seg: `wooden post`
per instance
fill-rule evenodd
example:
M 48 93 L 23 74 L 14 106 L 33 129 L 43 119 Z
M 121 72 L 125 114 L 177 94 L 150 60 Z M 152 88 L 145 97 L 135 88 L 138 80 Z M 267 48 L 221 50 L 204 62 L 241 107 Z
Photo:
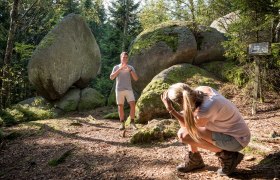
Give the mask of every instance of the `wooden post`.
M 254 83 L 253 98 L 252 111 L 252 115 L 255 115 L 257 111 L 257 103 L 259 91 L 259 89 L 260 83 L 259 85 L 260 79 L 260 58 L 258 56 L 254 56 L 255 66 L 255 72 Z

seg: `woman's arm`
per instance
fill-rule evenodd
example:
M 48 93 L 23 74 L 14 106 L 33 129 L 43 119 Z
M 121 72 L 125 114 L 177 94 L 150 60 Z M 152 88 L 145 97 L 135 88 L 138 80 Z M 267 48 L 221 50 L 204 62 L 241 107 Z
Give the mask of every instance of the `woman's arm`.
M 161 95 L 161 99 L 165 106 L 168 112 L 175 117 L 178 121 L 181 127 L 185 127 L 184 118 L 181 113 L 177 112 L 173 107 L 171 102 L 168 98 L 167 95 L 167 91 L 166 91 Z
M 206 123 L 207 125 L 208 119 L 206 118 L 201 118 L 198 116 L 199 106 L 193 113 L 194 118 L 196 123 L 199 127 L 205 127 Z

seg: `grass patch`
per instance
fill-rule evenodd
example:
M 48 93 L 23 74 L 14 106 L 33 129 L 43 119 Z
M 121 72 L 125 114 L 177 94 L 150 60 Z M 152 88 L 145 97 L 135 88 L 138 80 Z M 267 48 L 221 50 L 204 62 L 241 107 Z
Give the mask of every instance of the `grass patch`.
M 119 116 L 118 112 L 114 112 L 107 114 L 104 116 L 102 117 L 105 119 L 119 119 Z
M 258 154 L 263 156 L 266 155 L 266 152 L 260 150 L 249 146 L 246 147 L 241 151 L 245 154 L 254 154 L 252 155 Z
M 66 158 L 71 155 L 71 154 L 73 150 L 74 149 L 69 149 L 71 150 L 68 150 L 61 155 L 60 157 L 56 158 L 53 159 L 48 162 L 48 165 L 55 167 L 56 166 L 64 162 L 65 162 Z
M 38 120 L 49 119 L 54 117 L 57 115 L 51 110 L 53 109 L 45 109 L 37 107 L 33 107 L 28 105 L 16 105 L 12 107 L 0 110 L 0 125 L 5 126 L 10 126 L 15 125 L 22 122 L 33 121 Z

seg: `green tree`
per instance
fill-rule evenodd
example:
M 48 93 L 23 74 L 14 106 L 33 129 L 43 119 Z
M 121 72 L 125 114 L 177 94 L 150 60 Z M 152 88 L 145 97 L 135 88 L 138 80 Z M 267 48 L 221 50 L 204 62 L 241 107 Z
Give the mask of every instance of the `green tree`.
M 147 1 L 145 7 L 143 8 L 139 14 L 139 17 L 141 25 L 144 28 L 142 29 L 146 29 L 148 28 L 166 21 L 171 20 L 171 16 L 169 10 L 166 8 L 167 6 L 166 2 L 164 0 L 160 0 L 156 1 L 154 0 L 152 0 L 148 2 Z M 180 14 L 176 14 L 176 15 L 179 19 L 181 16 Z
M 140 24 L 137 15 L 137 11 L 139 7 L 140 3 L 136 3 L 132 0 L 117 0 L 116 2 L 112 2 L 111 6 L 109 6 L 110 16 L 110 21 L 109 19 L 110 24 L 114 27 L 119 34 L 121 38 L 120 44 L 122 51 L 127 51 L 128 48 L 130 43 L 136 36 L 141 30 Z

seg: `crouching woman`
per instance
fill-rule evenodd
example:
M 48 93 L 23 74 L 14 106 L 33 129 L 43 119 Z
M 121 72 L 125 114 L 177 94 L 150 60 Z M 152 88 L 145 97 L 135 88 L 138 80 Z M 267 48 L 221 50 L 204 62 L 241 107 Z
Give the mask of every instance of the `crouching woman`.
M 235 170 L 237 166 L 242 160 L 244 155 L 238 152 L 248 145 L 250 138 L 250 131 L 239 111 L 234 104 L 220 94 L 213 88 L 206 86 L 200 86 L 194 90 L 184 83 L 177 83 L 170 86 L 169 89 L 162 94 L 161 98 L 168 112 L 178 120 L 181 128 L 178 132 L 178 137 L 181 142 L 189 146 L 189 152 L 186 154 L 184 163 L 177 166 L 177 170 L 181 172 L 187 172 L 204 167 L 205 165 L 201 156 L 197 148 L 202 148 L 214 152 L 220 162 L 221 168 L 216 172 L 221 175 L 229 175 Z M 179 105 L 183 111 L 183 113 L 177 112 L 171 103 L 173 102 Z

